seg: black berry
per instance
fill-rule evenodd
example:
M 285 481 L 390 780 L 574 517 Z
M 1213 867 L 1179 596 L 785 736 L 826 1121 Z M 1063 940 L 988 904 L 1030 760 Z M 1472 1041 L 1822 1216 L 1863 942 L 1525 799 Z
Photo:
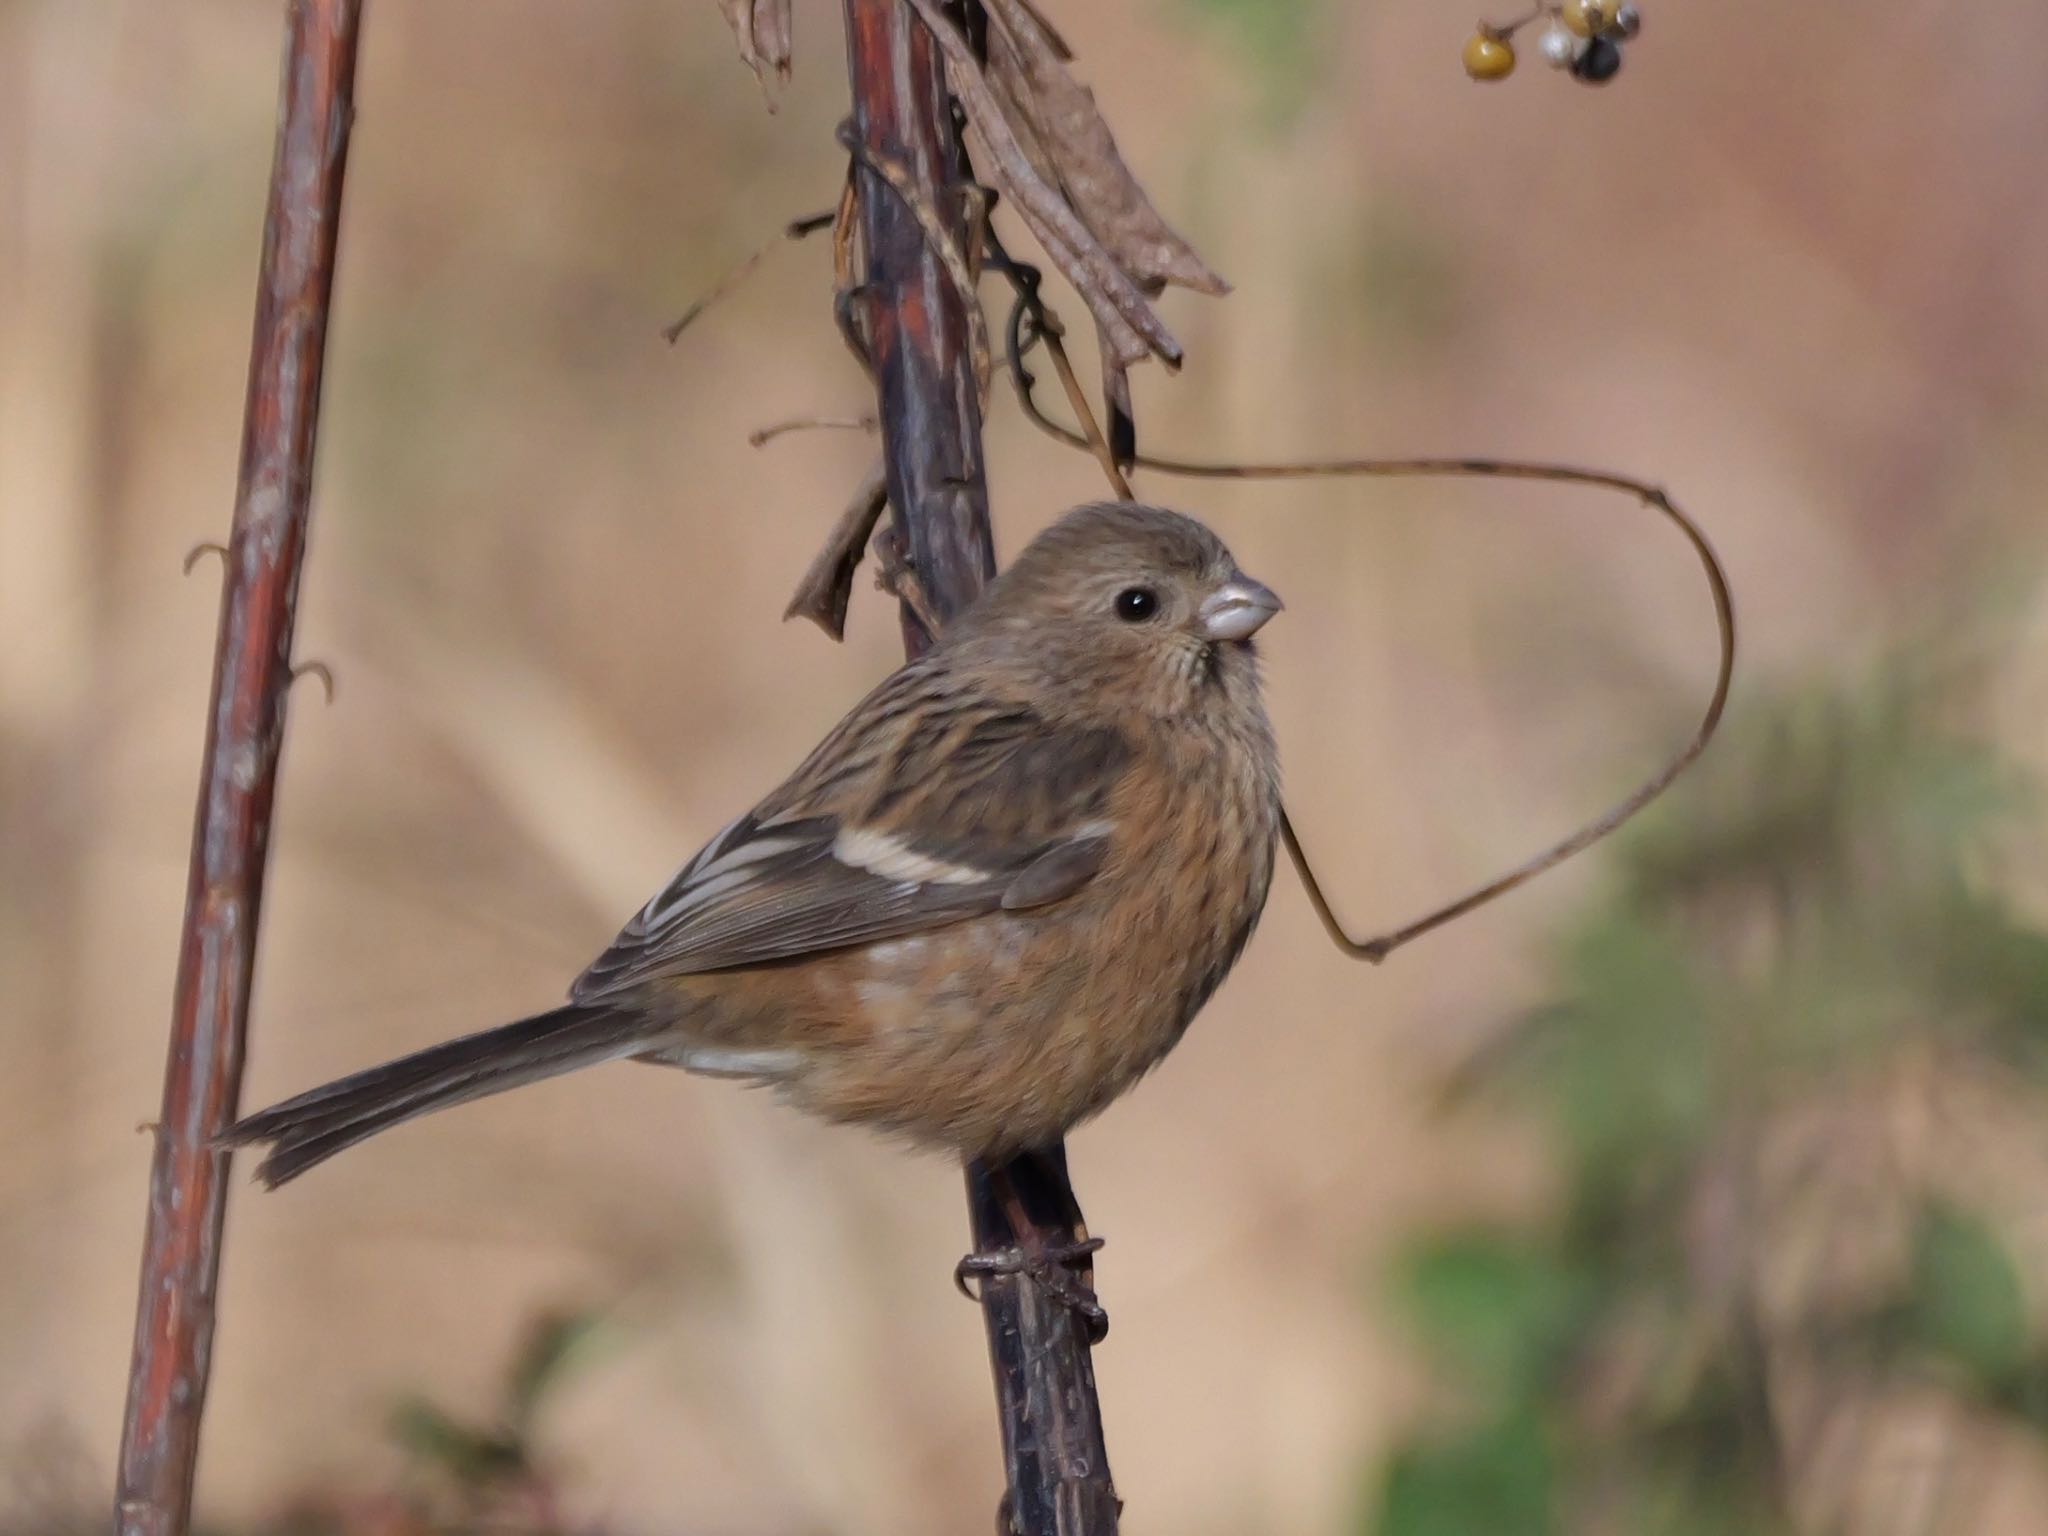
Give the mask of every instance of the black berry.
M 1621 49 L 1613 39 L 1602 37 L 1592 40 L 1573 63 L 1572 74 L 1587 84 L 1604 84 L 1613 78 L 1620 69 L 1622 61 Z

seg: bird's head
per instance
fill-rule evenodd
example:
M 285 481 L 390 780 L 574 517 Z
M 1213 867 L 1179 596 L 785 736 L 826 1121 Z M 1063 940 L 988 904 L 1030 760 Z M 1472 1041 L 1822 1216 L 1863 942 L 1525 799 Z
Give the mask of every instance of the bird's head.
M 1258 684 L 1251 637 L 1283 606 L 1272 590 L 1242 572 L 1221 539 L 1197 521 L 1176 512 L 1128 503 L 1103 503 L 1076 508 L 1038 535 L 957 624 L 951 639 L 1007 654 L 1065 695 L 1083 687 L 1108 709 L 1175 717 L 1198 708 L 1217 688 L 1236 701 L 1255 703 Z

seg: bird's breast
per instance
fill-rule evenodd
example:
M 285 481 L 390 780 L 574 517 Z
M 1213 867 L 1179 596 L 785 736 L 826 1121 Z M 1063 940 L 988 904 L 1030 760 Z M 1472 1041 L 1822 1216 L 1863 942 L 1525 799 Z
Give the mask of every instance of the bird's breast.
M 1254 780 L 1215 782 L 1174 776 L 1118 818 L 1111 853 L 1099 875 L 1068 899 L 1024 911 L 988 913 L 925 933 L 866 945 L 845 955 L 837 968 L 836 1024 L 808 1056 L 811 1066 L 786 1088 L 805 1107 L 832 1118 L 862 1121 L 964 1153 L 997 1155 L 1048 1142 L 1105 1106 L 1166 1054 L 1234 962 L 1262 908 L 1272 868 L 1273 817 L 1262 812 Z

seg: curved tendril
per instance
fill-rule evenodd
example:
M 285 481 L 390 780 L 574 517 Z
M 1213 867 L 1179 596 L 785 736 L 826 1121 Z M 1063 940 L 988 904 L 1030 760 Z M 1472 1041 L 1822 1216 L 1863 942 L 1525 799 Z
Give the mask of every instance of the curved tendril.
M 1282 837 L 1317 915 L 1333 942 L 1348 956 L 1376 964 L 1399 947 L 1511 891 L 1606 837 L 1652 802 L 1700 756 L 1720 725 L 1732 682 L 1737 639 L 1732 593 L 1723 567 L 1703 529 L 1661 488 L 1620 473 L 1558 464 L 1478 458 L 1363 458 L 1239 464 L 1138 454 L 1132 459 L 1134 466 L 1173 476 L 1203 479 L 1293 479 L 1359 477 L 1484 477 L 1582 486 L 1630 496 L 1677 527 L 1696 555 L 1711 593 L 1719 639 L 1718 665 L 1712 693 L 1691 740 L 1661 768 L 1613 807 L 1507 873 L 1412 921 L 1363 941 L 1350 937 L 1328 900 L 1283 807 Z M 1070 446 L 1096 455 L 1120 498 L 1131 498 L 1066 356 L 1059 323 L 1038 295 L 1037 270 L 999 254 L 991 263 L 1009 277 L 1017 295 L 1006 330 L 1009 372 L 1024 415 L 1043 432 Z M 1080 433 L 1047 416 L 1034 398 L 1034 378 L 1022 364 L 1025 353 L 1042 343 L 1085 430 Z

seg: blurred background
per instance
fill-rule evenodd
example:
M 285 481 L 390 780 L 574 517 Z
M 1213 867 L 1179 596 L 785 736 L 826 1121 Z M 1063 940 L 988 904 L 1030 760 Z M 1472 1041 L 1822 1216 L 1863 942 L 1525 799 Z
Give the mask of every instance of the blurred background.
M 1170 1063 L 1072 1145 L 1116 1330 L 1097 1360 L 1113 1465 L 1133 1529 L 1201 1533 L 2003 1532 L 2048 1520 L 2048 973 L 2040 801 L 2048 691 L 2039 529 L 2048 480 L 2048 206 L 2032 193 L 2048 128 L 2048 14 L 2039 5 L 1651 0 L 1620 79 L 1593 91 L 1540 66 L 1482 90 L 1458 69 L 1471 14 L 1444 0 L 1046 0 L 1154 198 L 1238 291 L 1166 301 L 1190 365 L 1135 378 L 1147 446 L 1220 455 L 1495 453 L 1618 466 L 1673 488 L 1718 540 L 1745 624 L 1737 696 L 1718 747 L 1639 829 L 1372 971 L 1338 957 L 1285 875 L 1248 957 Z M 799 0 L 795 81 L 770 116 L 710 0 L 446 1 L 370 9 L 298 651 L 333 668 L 339 698 L 294 695 L 264 925 L 246 1103 L 544 1005 L 682 857 L 782 771 L 898 654 L 894 622 L 863 576 L 844 647 L 777 615 L 872 451 L 849 430 L 746 441 L 763 424 L 870 404 L 831 323 L 825 243 L 785 247 L 671 349 L 660 330 L 740 255 L 837 193 L 845 83 L 837 6 Z M 730 1536 L 983 1530 L 1000 1476 L 980 1320 L 947 1283 L 966 1234 L 958 1173 L 717 1084 L 620 1066 L 411 1125 L 272 1197 L 237 1186 L 199 1504 L 215 1533 L 475 1527 Z M 0 1522 L 8 1536 L 100 1528 L 120 1415 L 140 1233 L 217 607 L 217 566 L 179 561 L 228 525 L 277 75 L 279 8 L 254 1 L 8 0 L 0 15 Z M 1205 516 L 1290 604 L 1266 651 L 1294 813 L 1354 932 L 1392 925 L 1496 872 L 1600 808 L 1684 739 L 1712 676 L 1712 615 L 1684 546 L 1617 498 L 1474 482 L 1192 486 L 1146 477 L 1140 491 Z M 1100 488 L 1093 465 L 1032 434 L 998 387 L 989 447 L 1000 549 Z

